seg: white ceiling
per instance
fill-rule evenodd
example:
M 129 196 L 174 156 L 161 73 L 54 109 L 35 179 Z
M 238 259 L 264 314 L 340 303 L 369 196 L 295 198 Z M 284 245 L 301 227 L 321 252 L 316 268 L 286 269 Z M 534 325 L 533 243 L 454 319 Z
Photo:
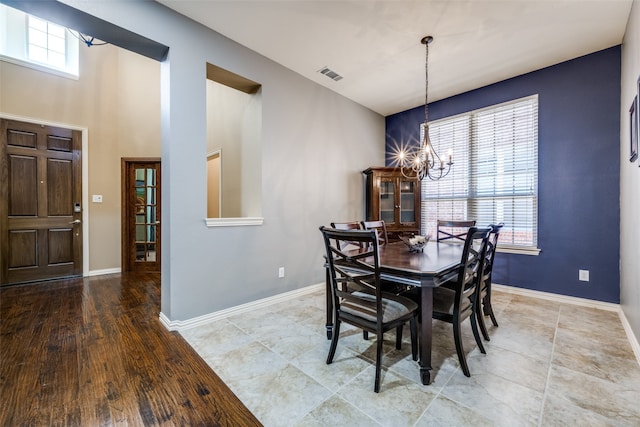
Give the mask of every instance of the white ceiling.
M 432 35 L 435 41 L 429 45 L 429 102 L 438 100 L 616 45 L 621 44 L 633 0 L 424 0 L 418 1 L 384 0 L 158 0 L 163 4 L 310 79 L 385 116 L 424 104 L 425 88 L 424 74 L 425 48 L 420 42 L 423 36 Z M 326 66 L 343 76 L 342 80 L 335 82 L 317 71 Z

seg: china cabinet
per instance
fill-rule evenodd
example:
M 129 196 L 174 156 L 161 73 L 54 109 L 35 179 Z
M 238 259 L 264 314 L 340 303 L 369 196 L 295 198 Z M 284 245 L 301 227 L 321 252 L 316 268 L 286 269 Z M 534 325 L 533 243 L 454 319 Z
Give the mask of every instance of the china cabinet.
M 384 220 L 390 238 L 396 238 L 400 235 L 420 234 L 420 182 L 416 179 L 410 179 L 403 176 L 399 168 L 387 167 L 371 167 L 362 172 L 366 178 L 366 221 Z

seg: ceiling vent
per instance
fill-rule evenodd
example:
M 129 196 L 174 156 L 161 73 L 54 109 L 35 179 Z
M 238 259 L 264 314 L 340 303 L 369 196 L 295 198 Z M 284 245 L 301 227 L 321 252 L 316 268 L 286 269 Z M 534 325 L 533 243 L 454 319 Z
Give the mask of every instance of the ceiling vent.
M 328 68 L 329 67 L 325 67 L 321 69 L 320 68 L 319 72 L 330 78 L 335 81 L 340 81 L 343 77 L 334 71 Z

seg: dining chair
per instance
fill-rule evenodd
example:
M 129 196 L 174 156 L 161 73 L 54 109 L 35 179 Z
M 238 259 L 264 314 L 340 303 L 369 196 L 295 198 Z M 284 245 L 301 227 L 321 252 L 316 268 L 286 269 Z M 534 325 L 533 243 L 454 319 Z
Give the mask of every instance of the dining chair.
M 349 221 L 347 222 L 331 222 L 330 224 L 332 228 L 342 230 L 356 230 L 361 229 L 361 222 L 355 221 Z M 350 244 L 357 246 L 362 246 L 357 242 L 342 242 L 346 246 Z
M 437 232 L 436 237 L 438 242 L 446 240 L 458 240 L 464 243 L 468 228 L 476 225 L 476 220 L 437 220 Z
M 376 230 L 378 238 L 378 241 L 381 246 L 386 245 L 389 241 L 386 226 L 384 220 L 377 220 L 375 221 L 362 221 L 361 224 L 363 229 L 368 230 Z
M 480 281 L 479 300 L 483 310 L 477 310 L 478 323 L 483 336 L 485 340 L 489 341 L 490 339 L 484 320 L 484 316 L 489 316 L 494 326 L 498 326 L 491 302 L 491 292 L 492 272 L 495 254 L 499 237 L 500 231 L 503 227 L 505 223 L 495 224 L 490 225 L 491 230 L 487 244 L 482 277 Z
M 449 275 L 434 278 L 436 286 L 433 290 L 433 318 L 452 324 L 457 355 L 464 375 L 470 377 L 470 372 L 466 360 L 462 339 L 462 322 L 470 317 L 473 334 L 478 347 L 482 353 L 486 354 L 478 329 L 476 311 L 480 309 L 479 298 L 480 281 L 482 277 L 487 245 L 491 228 L 482 228 L 470 227 L 464 245 L 460 265 L 457 269 L 457 274 L 454 279 Z M 444 279 L 448 283 L 442 283 Z
M 403 325 L 408 322 L 410 326 L 412 357 L 417 361 L 417 322 L 418 304 L 407 298 L 383 292 L 381 287 L 378 236 L 374 230 L 341 230 L 319 227 L 323 236 L 329 268 L 333 303 L 333 335 L 326 363 L 331 365 L 335 354 L 340 333 L 340 324 L 344 322 L 375 334 L 377 338 L 376 353 L 376 366 L 374 388 L 376 394 L 380 389 L 381 360 L 384 333 L 392 329 L 396 329 L 396 348 L 401 349 Z M 362 248 L 344 251 L 340 243 L 345 241 L 353 241 L 362 243 Z M 363 290 L 352 293 L 346 290 L 351 283 L 355 283 Z
M 347 222 L 331 222 L 330 224 L 332 228 L 340 230 L 357 230 L 361 229 L 361 222 L 355 221 L 349 221 Z M 354 242 L 344 241 L 341 242 L 342 248 L 340 249 L 344 249 L 350 246 L 353 248 L 358 247 L 362 247 L 362 242 Z M 368 332 L 365 330 L 363 330 L 363 339 L 368 340 Z M 354 285 L 352 283 L 350 287 L 353 290 Z M 329 279 L 327 275 L 327 282 Z M 328 269 L 327 272 L 328 275 Z

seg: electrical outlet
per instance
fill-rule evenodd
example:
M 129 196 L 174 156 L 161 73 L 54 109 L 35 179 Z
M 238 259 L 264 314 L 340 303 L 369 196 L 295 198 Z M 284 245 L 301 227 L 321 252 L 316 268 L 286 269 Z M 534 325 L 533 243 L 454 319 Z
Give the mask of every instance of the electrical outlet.
M 280 267 L 278 270 L 278 276 L 279 278 L 283 278 L 285 275 L 285 271 L 284 267 Z
M 589 280 L 589 270 L 579 270 L 579 280 L 582 281 L 588 282 Z
M 92 202 L 95 203 L 102 203 L 103 200 L 102 195 L 92 195 Z

